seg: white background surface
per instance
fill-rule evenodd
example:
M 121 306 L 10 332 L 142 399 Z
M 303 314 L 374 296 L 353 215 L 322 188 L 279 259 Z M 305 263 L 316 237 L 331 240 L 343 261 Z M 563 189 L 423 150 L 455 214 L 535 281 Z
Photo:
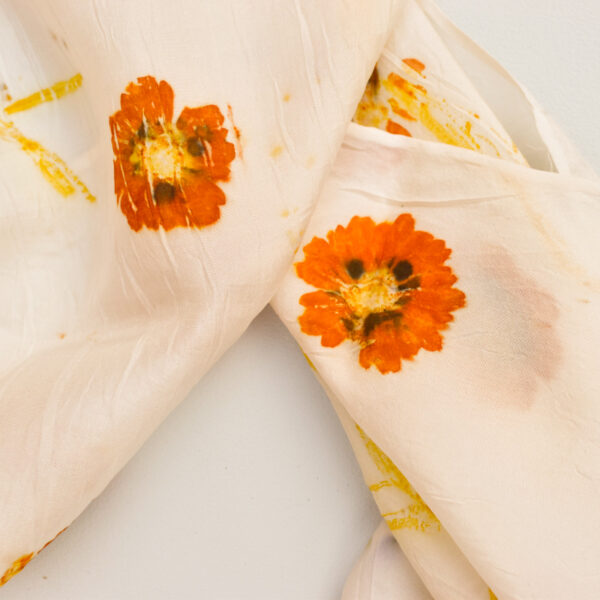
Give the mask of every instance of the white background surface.
M 22 573 L 0 590 L 1 600 L 232 600 L 332 600 L 339 597 L 345 578 L 379 520 L 337 419 L 296 345 L 268 308 L 171 416 L 91 507 Z M 561 125 L 594 167 L 600 172 L 598 99 L 600 95 L 600 3 L 596 0 L 503 0 L 499 3 L 476 0 L 438 0 L 441 6 L 456 23 L 504 64 L 534 94 Z

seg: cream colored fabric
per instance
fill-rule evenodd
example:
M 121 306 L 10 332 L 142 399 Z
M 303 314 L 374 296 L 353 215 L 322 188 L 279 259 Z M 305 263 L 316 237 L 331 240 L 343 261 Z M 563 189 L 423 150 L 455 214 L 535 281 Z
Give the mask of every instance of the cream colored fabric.
M 6 135 L 0 140 L 2 235 L 0 318 L 0 393 L 3 417 L 0 423 L 0 575 L 39 549 L 65 527 L 96 497 L 147 437 L 266 304 L 288 266 L 320 186 L 395 17 L 392 1 L 360 2 L 229 2 L 163 1 L 85 2 L 78 0 L 14 0 L 1 3 L 3 108 L 46 89 L 30 109 L 0 113 Z M 217 222 L 205 227 L 133 231 L 115 199 L 110 119 L 120 108 L 120 96 L 141 77 L 149 76 L 168 83 L 174 94 L 173 125 L 183 109 L 215 105 L 224 116 L 228 142 L 236 148 L 229 180 L 217 182 L 227 198 Z M 55 84 L 79 75 L 81 83 L 62 96 Z
M 350 574 L 343 591 L 341 600 L 387 600 L 391 598 L 400 598 L 404 600 L 433 600 L 431 596 L 400 550 L 386 523 L 382 522 L 373 535 L 367 547 Z
M 596 599 L 600 594 L 600 547 L 597 342 L 600 332 L 599 214 L 600 184 L 526 92 L 447 21 L 429 0 L 237 2 L 81 2 L 77 0 L 6 0 L 0 4 L 1 52 L 1 58 L 0 203 L 3 219 L 0 303 L 0 458 L 0 572 L 3 584 L 85 508 L 274 294 L 273 306 L 305 352 L 337 409 L 374 498 L 398 545 L 382 527 L 349 579 L 343 598 L 405 598 L 533 600 Z M 162 187 L 165 163 L 224 193 L 215 221 L 198 226 L 156 227 L 141 218 L 141 205 L 126 214 L 127 194 L 114 181 L 152 171 L 152 212 L 173 199 L 174 187 Z M 173 98 L 173 118 L 143 119 L 122 136 L 136 86 Z M 218 109 L 223 124 L 185 135 L 187 109 Z M 393 224 L 414 246 L 403 256 L 399 239 L 378 240 Z M 215 168 L 220 130 L 226 129 L 228 163 Z M 348 231 L 356 216 L 354 247 L 333 244 Z M 321 289 L 320 305 L 303 299 Z M 328 242 L 338 263 L 323 259 Z M 378 338 L 385 327 L 405 332 Z
M 400 372 L 385 374 L 359 366 L 357 345 L 347 341 L 332 349 L 322 346 L 318 337 L 302 333 L 297 319 L 303 312 L 297 299 L 315 289 L 290 270 L 273 304 L 335 397 L 416 488 L 478 573 L 500 598 L 594 598 L 600 586 L 596 569 L 599 535 L 597 478 L 599 461 L 595 451 L 598 381 L 594 374 L 599 324 L 594 306 L 598 301 L 598 239 L 596 235 L 600 190 L 595 182 L 540 172 L 457 149 L 352 125 L 301 245 L 316 237 L 323 238 L 340 224 L 346 226 L 355 215 L 369 216 L 377 223 L 392 221 L 406 211 L 413 215 L 417 229 L 432 232 L 452 249 L 451 264 L 467 300 L 445 332 L 442 352 L 421 351 L 412 361 L 404 361 Z
M 355 116 L 357 122 L 385 129 L 389 116 L 404 125 L 408 134 L 421 139 L 459 146 L 518 164 L 527 164 L 508 133 L 482 98 L 512 98 L 510 109 L 503 112 L 505 124 L 522 143 L 529 161 L 536 166 L 595 179 L 594 174 L 530 95 L 499 65 L 458 30 L 431 3 L 404 2 L 400 20 L 386 46 L 377 66 L 377 92 L 368 88 Z M 397 467 L 351 418 L 329 390 L 333 402 L 379 508 L 405 554 L 433 596 L 441 599 L 490 598 L 493 592 L 474 569 L 445 529 Z M 464 65 L 477 79 L 479 85 L 477 90 L 456 61 L 455 56 L 460 56 Z M 396 73 L 408 82 L 402 89 L 393 83 Z M 398 108 L 410 110 L 400 117 Z

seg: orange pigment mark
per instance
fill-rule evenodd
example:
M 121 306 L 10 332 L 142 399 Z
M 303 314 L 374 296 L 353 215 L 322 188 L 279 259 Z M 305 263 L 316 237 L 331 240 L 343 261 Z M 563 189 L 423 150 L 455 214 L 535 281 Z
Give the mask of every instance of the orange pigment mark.
M 87 187 L 59 156 L 43 147 L 40 143 L 26 137 L 10 122 L 0 120 L 0 139 L 17 143 L 21 148 L 33 161 L 39 169 L 46 180 L 62 195 L 66 197 L 72 195 L 78 188 L 90 202 L 94 202 L 95 198 Z
M 424 126 L 440 141 L 447 144 L 474 150 L 481 150 L 481 145 L 472 132 L 472 125 L 471 121 L 466 121 L 461 125 L 457 124 L 448 109 L 445 103 L 429 97 L 427 90 L 419 84 L 413 84 L 406 79 L 392 72 L 384 83 L 384 85 L 391 96 L 388 100 L 395 114 L 402 110 L 406 111 L 413 119 L 417 120 Z M 444 123 L 437 116 L 440 112 L 449 120 Z
M 390 120 L 388 120 L 386 126 L 386 131 L 393 134 L 398 134 L 410 137 L 412 137 L 411 133 L 405 128 L 401 125 Z
M 0 579 L 0 587 L 7 583 L 10 579 L 23 570 L 28 563 L 43 550 L 62 533 L 68 528 L 64 528 L 53 538 L 42 547 L 39 551 L 30 553 L 22 556 L 13 562 L 13 564 L 6 571 Z
M 43 89 L 33 94 L 18 100 L 8 106 L 4 109 L 7 114 L 11 114 L 31 109 L 43 103 L 59 99 L 77 90 L 82 84 L 83 79 L 81 74 L 78 73 L 69 79 L 64 81 L 60 81 L 48 88 Z
M 444 98 L 439 99 L 432 96 L 425 85 L 425 64 L 415 58 L 405 58 L 403 62 L 404 70 L 401 74 L 390 71 L 386 79 L 381 79 L 381 67 L 375 69 L 368 83 L 352 120 L 362 125 L 383 129 L 389 132 L 392 127 L 389 122 L 397 123 L 396 115 L 405 121 L 416 121 L 437 140 L 444 143 L 499 157 L 507 155 L 512 159 L 517 158 L 520 163 L 525 161 L 512 141 L 507 139 L 494 130 L 479 124 L 480 116 L 451 103 Z M 421 137 L 423 132 L 411 129 L 411 135 Z M 421 84 L 414 81 L 416 77 L 420 78 Z M 390 116 L 386 104 L 394 115 Z
M 283 101 L 288 103 L 291 98 L 291 94 L 287 93 L 283 96 Z
M 457 278 L 445 263 L 452 252 L 443 241 L 426 232 L 415 230 L 414 217 L 404 212 L 393 222 L 376 223 L 369 217 L 353 217 L 345 228 L 341 224 L 322 238 L 314 237 L 304 248 L 304 260 L 295 264 L 297 276 L 317 290 L 301 295 L 299 302 L 305 309 L 298 319 L 302 333 L 321 337 L 322 347 L 333 348 L 348 340 L 358 347 L 358 363 L 365 369 L 375 366 L 382 374 L 401 371 L 403 360 L 413 360 L 420 350 L 441 351 L 443 346 L 443 332 L 455 318 L 452 313 L 465 305 L 465 294 L 453 286 Z
M 425 64 L 415 58 L 406 58 L 401 60 L 408 66 L 414 70 L 421 74 L 425 68 Z
M 243 161 L 243 152 L 242 139 L 241 132 L 235 124 L 232 106 L 229 104 L 227 104 L 227 112 L 228 118 L 232 125 L 234 134 L 237 153 Z
M 225 118 L 218 106 L 184 107 L 178 118 L 174 119 L 174 91 L 167 81 L 157 81 L 153 76 L 144 76 L 128 84 L 120 99 L 120 108 L 109 119 L 114 157 L 114 180 L 117 203 L 132 230 L 139 231 L 144 227 L 153 230 L 163 229 L 167 231 L 177 227 L 201 228 L 216 223 L 221 217 L 220 207 L 226 203 L 226 195 L 217 183 L 230 181 L 230 165 L 236 155 L 235 146 L 227 140 L 229 130 L 223 127 Z
M 66 335 L 65 333 L 61 333 L 57 336 L 61 339 L 63 339 L 67 336 Z
M 6 571 L 0 579 L 0 586 L 5 584 L 13 577 L 25 568 L 26 565 L 32 560 L 36 553 L 31 553 L 22 556 L 13 562 L 13 563 Z
M 417 118 L 413 116 L 404 109 L 400 107 L 398 103 L 394 98 L 390 98 L 388 101 L 391 107 L 393 112 L 398 115 L 407 120 L 413 121 L 417 121 Z

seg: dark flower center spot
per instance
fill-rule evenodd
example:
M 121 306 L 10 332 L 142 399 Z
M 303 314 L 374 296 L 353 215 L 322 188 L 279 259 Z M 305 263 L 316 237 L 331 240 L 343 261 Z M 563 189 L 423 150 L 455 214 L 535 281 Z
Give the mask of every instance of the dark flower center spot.
M 354 328 L 354 321 L 353 323 L 352 319 L 346 318 L 342 318 L 342 321 L 344 325 L 348 331 L 352 331 Z
M 413 274 L 413 268 L 410 262 L 405 260 L 400 261 L 394 266 L 393 271 L 394 276 L 398 282 L 404 281 Z
M 352 259 L 346 263 L 346 270 L 349 275 L 352 279 L 356 280 L 360 278 L 364 272 L 364 266 L 362 260 L 358 259 Z
M 146 136 L 146 128 L 144 122 L 142 122 L 139 127 L 137 133 L 137 137 L 141 139 L 145 138 Z
M 196 137 L 188 139 L 187 144 L 187 150 L 189 154 L 196 157 L 201 156 L 205 153 L 205 149 L 202 142 L 199 138 Z
M 412 289 L 416 289 L 420 287 L 420 276 L 415 276 L 402 283 L 397 286 L 397 290 L 400 291 L 408 290 Z
M 363 333 L 365 338 L 368 338 L 374 328 L 383 323 L 387 321 L 392 320 L 398 319 L 401 317 L 401 313 L 394 311 L 390 311 L 386 311 L 371 313 L 364 319 L 363 328 Z
M 167 203 L 173 200 L 175 196 L 175 187 L 171 184 L 167 182 L 159 182 L 154 188 L 154 199 L 156 204 L 160 204 Z

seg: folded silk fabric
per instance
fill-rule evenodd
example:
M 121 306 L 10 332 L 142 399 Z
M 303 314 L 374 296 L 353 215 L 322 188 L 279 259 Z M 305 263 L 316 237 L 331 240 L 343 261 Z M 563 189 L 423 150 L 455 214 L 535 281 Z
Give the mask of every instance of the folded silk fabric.
M 291 259 L 325 173 L 336 152 L 395 17 L 392 1 L 358 2 L 226 2 L 220 3 L 141 1 L 89 3 L 78 0 L 14 0 L 1 3 L 3 109 L 0 114 L 2 238 L 0 316 L 0 394 L 3 416 L 0 425 L 0 582 L 5 583 L 84 509 L 270 299 Z
M 54 1 L 4 4 L 2 25 L 10 34 L 3 43 L 23 50 L 25 83 L 3 63 L 9 93 L 2 120 L 7 191 L 3 197 L 9 251 L 2 266 L 18 295 L 5 294 L 1 392 L 7 418 L 0 439 L 4 468 L 0 481 L 2 558 L 7 580 L 86 506 L 190 387 L 240 333 L 281 282 L 325 174 L 327 179 L 305 236 L 273 304 L 300 343 L 336 406 L 379 507 L 411 565 L 382 529 L 347 584 L 345 598 L 365 598 L 365 579 L 379 581 L 374 598 L 400 593 L 406 598 L 597 598 L 600 588 L 596 567 L 599 556 L 597 422 L 594 342 L 598 339 L 597 205 L 599 186 L 522 91 L 516 91 L 532 113 L 517 124 L 537 136 L 536 151 L 520 152 L 519 137 L 505 127 L 444 45 L 454 33 L 429 3 L 328 4 L 298 3 L 205 6 L 182 1 L 177 12 L 158 3 L 94 4 Z M 357 106 L 355 119 L 338 154 L 340 137 Z M 55 139 L 70 126 L 81 138 Z M 71 125 L 75 110 L 85 127 Z M 526 164 L 559 172 L 533 172 Z
M 546 167 L 565 173 L 589 175 L 589 169 L 582 159 L 570 148 L 523 89 L 495 63 L 457 30 L 431 5 L 405 2 L 401 19 L 385 47 L 355 116 L 358 123 L 383 129 L 390 133 L 445 143 L 519 164 L 528 163 L 452 55 L 462 49 L 463 62 L 470 67 L 479 62 L 478 81 L 483 93 L 490 98 L 490 87 L 500 96 L 514 98 L 507 124 L 526 147 L 528 160 L 540 167 Z M 451 599 L 472 598 L 488 599 L 493 592 L 469 563 L 447 531 L 398 468 L 349 416 L 330 390 L 330 394 L 381 512 L 406 555 L 434 597 Z M 504 78 L 503 85 L 493 84 L 493 78 Z M 357 583 L 350 580 L 347 591 Z M 385 579 L 382 569 L 378 579 Z M 387 315 L 376 312 L 383 319 Z
M 569 151 L 557 152 L 563 146 L 541 113 L 519 89 L 546 154 L 559 172 L 542 172 L 527 167 L 518 152 L 479 152 L 492 147 L 481 130 L 474 135 L 472 122 L 483 118 L 469 109 L 441 117 L 456 104 L 438 97 L 431 103 L 432 89 L 440 89 L 435 63 L 431 86 L 425 60 L 409 53 L 399 74 L 385 64 L 383 73 L 372 77 L 370 94 L 381 98 L 370 108 L 368 96 L 358 117 L 363 121 L 383 105 L 392 119 L 379 130 L 352 124 L 318 203 L 295 261 L 274 300 L 275 308 L 298 340 L 332 398 L 350 415 L 347 427 L 367 479 L 389 524 L 435 598 L 596 598 L 600 592 L 597 564 L 600 557 L 598 414 L 597 342 L 600 329 L 597 307 L 600 284 L 597 260 L 600 248 L 596 230 L 599 213 L 600 185 Z M 434 9 L 426 4 L 434 24 L 448 26 Z M 431 134 L 447 144 L 432 143 Z

